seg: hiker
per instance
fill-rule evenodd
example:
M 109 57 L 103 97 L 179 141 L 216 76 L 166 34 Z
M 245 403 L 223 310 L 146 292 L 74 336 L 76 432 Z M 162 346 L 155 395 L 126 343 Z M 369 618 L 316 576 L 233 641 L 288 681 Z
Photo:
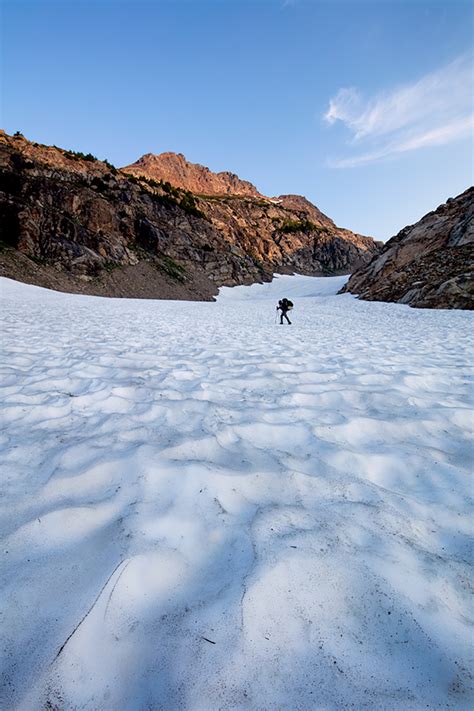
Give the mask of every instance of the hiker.
M 279 300 L 277 308 L 276 306 L 277 311 L 281 309 L 280 324 L 283 325 L 283 318 L 286 318 L 287 322 L 291 325 L 291 321 L 289 319 L 287 314 L 289 310 L 293 309 L 293 303 L 289 300 L 285 298 Z

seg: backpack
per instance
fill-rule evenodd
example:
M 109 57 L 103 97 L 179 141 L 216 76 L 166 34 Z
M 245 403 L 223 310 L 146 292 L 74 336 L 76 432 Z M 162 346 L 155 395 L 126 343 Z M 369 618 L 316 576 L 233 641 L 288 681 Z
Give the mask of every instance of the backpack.
M 286 302 L 287 309 L 290 310 L 294 307 L 293 302 L 287 299 L 284 299 L 284 302 Z

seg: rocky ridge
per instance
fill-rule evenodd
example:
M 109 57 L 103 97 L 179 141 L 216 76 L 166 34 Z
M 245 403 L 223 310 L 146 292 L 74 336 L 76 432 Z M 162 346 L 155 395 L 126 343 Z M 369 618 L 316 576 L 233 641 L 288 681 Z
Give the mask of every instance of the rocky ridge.
M 352 275 L 343 290 L 356 294 L 362 299 L 403 303 L 420 308 L 451 308 L 474 309 L 474 186 L 458 196 L 452 198 L 425 216 L 416 224 L 406 227 L 386 243 L 379 254 Z
M 125 173 L 137 177 L 160 182 L 191 191 L 208 218 L 230 243 L 237 243 L 261 265 L 274 265 L 273 272 L 279 269 L 283 271 L 296 270 L 309 274 L 348 273 L 359 265 L 368 261 L 381 247 L 382 243 L 339 227 L 306 198 L 298 195 L 282 195 L 275 197 L 268 197 L 259 192 L 253 184 L 229 172 L 213 173 L 206 167 L 188 162 L 182 154 L 164 153 L 159 155 L 147 154 L 133 164 L 122 168 Z
M 158 180 L 145 174 L 120 170 L 92 156 L 30 142 L 20 135 L 10 136 L 0 132 L 0 274 L 60 290 L 113 296 L 211 299 L 219 286 L 242 284 L 271 279 L 275 272 L 300 272 L 306 274 L 326 274 L 347 273 L 359 264 L 366 262 L 381 248 L 373 240 L 339 228 L 313 205 L 300 196 L 283 196 L 278 199 L 265 198 L 249 183 L 227 173 L 213 174 L 203 167 L 206 183 L 221 191 L 224 180 L 227 192 L 205 196 L 177 186 L 180 180 L 169 173 Z M 177 156 L 177 164 L 183 164 L 184 158 Z

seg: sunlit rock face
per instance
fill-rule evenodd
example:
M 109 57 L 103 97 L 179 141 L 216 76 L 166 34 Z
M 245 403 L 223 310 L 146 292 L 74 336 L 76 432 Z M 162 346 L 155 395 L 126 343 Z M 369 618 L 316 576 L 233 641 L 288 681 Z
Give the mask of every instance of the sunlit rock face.
M 407 303 L 414 307 L 435 308 L 451 308 L 474 309 L 474 188 L 471 187 L 459 196 L 453 198 L 426 215 L 414 225 L 406 227 L 388 242 L 377 257 L 353 274 L 344 290 L 359 295 L 361 299 Z
M 248 181 L 242 180 L 236 175 L 227 171 L 215 173 L 205 166 L 187 161 L 184 155 L 171 152 L 166 152 L 159 154 L 146 153 L 134 163 L 122 169 L 123 171 L 169 182 L 176 187 L 198 194 L 213 195 L 222 195 L 227 194 L 256 197 L 263 197 L 254 185 Z

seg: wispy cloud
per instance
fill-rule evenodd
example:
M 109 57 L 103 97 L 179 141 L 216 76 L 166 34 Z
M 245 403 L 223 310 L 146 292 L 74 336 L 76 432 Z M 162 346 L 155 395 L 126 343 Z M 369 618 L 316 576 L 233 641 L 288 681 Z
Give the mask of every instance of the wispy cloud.
M 444 145 L 469 136 L 474 127 L 473 86 L 473 68 L 471 56 L 463 56 L 444 67 L 423 77 L 417 81 L 365 98 L 354 88 L 341 88 L 329 103 L 329 107 L 324 116 L 325 121 L 332 125 L 339 120 L 350 130 L 351 155 L 330 161 L 333 167 L 350 167 L 369 163 L 385 157 L 429 146 Z M 354 148 L 366 150 L 354 154 Z

